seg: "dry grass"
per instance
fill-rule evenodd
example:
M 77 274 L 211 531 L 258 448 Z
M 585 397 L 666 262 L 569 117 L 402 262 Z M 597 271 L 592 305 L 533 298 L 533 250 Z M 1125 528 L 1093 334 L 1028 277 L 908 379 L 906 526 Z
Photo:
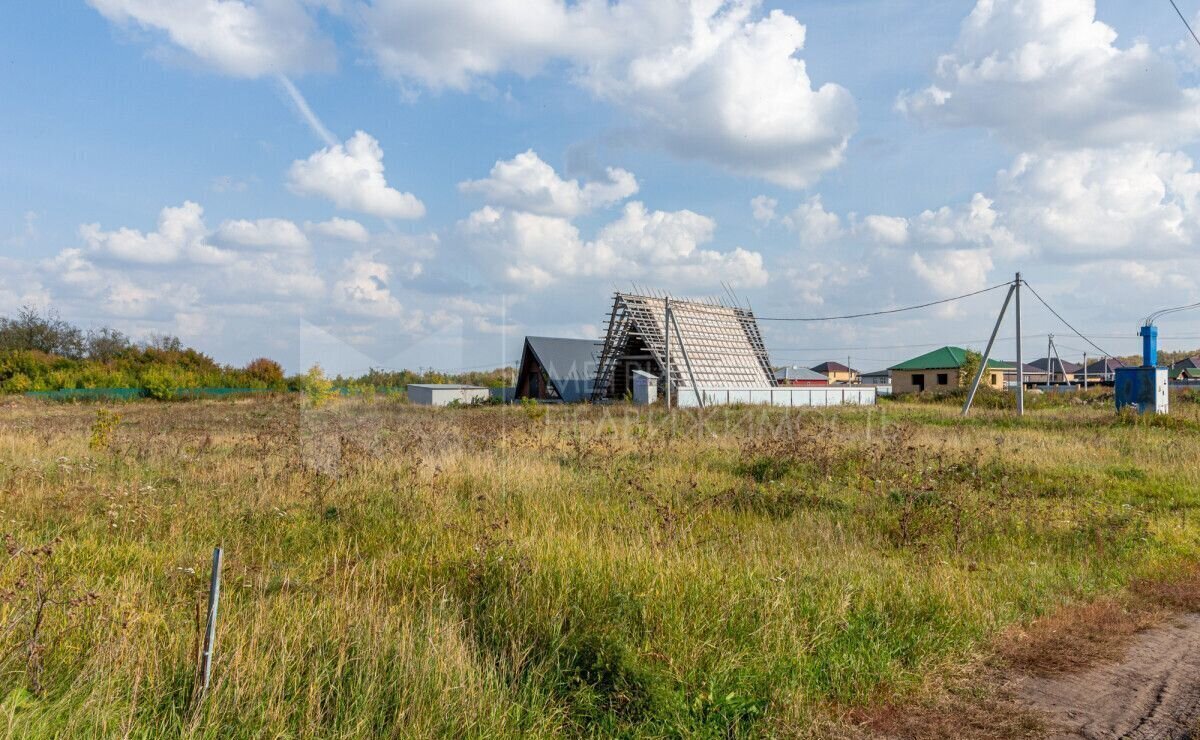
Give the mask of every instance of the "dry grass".
M 962 687 L 927 701 L 868 708 L 849 714 L 845 729 L 835 728 L 831 733 L 851 738 L 883 738 L 910 740 L 1012 740 L 1044 737 L 1047 730 L 1042 718 L 1003 695 L 995 686 L 996 679 L 989 676 L 975 676 L 971 678 L 974 689 L 970 691 Z
M 1105 598 L 1093 602 L 1067 607 L 1022 629 L 1013 630 L 998 642 L 997 653 L 1007 666 L 1022 672 L 1040 676 L 1077 672 L 1102 662 L 1119 659 L 1129 641 L 1135 634 L 1156 624 L 1165 616 L 1164 611 L 1143 603 L 1126 603 L 1114 598 Z
M 0 724 L 12 735 L 475 737 L 584 735 L 809 736 L 853 731 L 853 712 L 923 702 L 933 685 L 969 664 L 1003 631 L 1072 604 L 1100 600 L 1161 578 L 1196 560 L 1200 482 L 1196 408 L 1163 422 L 1117 418 L 1099 408 L 1045 409 L 1018 424 L 1002 411 L 983 411 L 964 423 L 951 408 L 928 405 L 799 412 L 742 408 L 665 416 L 628 407 L 428 410 L 388 402 L 342 401 L 317 409 L 276 400 L 122 405 L 115 427 L 96 435 L 97 407 L 9 403 L 0 409 L 0 528 L 9 538 L 0 569 Z M 198 620 L 211 546 L 221 541 L 228 550 L 214 688 L 198 711 L 191 701 Z M 966 725 L 986 724 L 986 698 L 965 694 L 962 706 L 982 707 Z M 1154 593 L 1161 602 L 1191 598 L 1183 588 Z M 898 728 L 908 709 L 878 715 Z M 1067 648 L 1080 636 L 1049 630 Z

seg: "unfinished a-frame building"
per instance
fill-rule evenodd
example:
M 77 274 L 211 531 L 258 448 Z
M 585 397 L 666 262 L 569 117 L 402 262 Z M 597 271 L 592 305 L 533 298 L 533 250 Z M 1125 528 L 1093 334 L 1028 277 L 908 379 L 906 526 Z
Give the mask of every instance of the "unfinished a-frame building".
M 632 391 L 634 369 L 663 378 L 669 365 L 674 395 L 719 388 L 768 389 L 775 385 L 768 355 L 757 323 L 750 309 L 716 300 L 706 301 L 681 300 L 665 295 L 644 295 L 616 293 L 605 337 L 599 353 L 596 379 L 592 391 L 592 402 L 623 398 Z M 670 323 L 668 340 L 668 305 L 673 319 Z M 661 382 L 658 387 L 665 392 L 666 384 Z
M 514 399 L 532 399 L 549 402 L 561 401 L 570 403 L 591 400 L 596 375 L 597 359 L 601 346 L 600 342 L 593 340 L 526 336 L 517 376 Z

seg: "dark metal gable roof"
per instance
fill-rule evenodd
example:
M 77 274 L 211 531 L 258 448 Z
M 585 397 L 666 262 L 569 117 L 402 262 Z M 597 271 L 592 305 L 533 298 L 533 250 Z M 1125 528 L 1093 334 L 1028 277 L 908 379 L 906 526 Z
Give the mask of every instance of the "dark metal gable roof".
M 566 402 L 577 402 L 589 399 L 594 385 L 599 353 L 603 343 L 596 340 L 543 337 L 526 337 L 526 345 L 545 371 L 549 380 L 554 386 L 562 400 Z
M 1062 372 L 1069 374 L 1075 373 L 1081 371 L 1082 365 L 1068 361 L 1061 361 L 1057 358 L 1040 358 L 1029 363 L 1029 365 L 1033 367 L 1038 371 L 1044 373 L 1048 366 L 1052 366 L 1052 373 L 1058 373 Z
M 1091 363 L 1087 366 L 1086 372 L 1090 375 L 1097 375 L 1112 372 L 1119 368 L 1124 367 L 1125 363 L 1114 358 L 1110 358 L 1106 360 L 1102 359 Z
M 812 371 L 824 374 L 832 372 L 839 372 L 843 373 L 850 372 L 852 373 L 857 371 L 841 363 L 834 361 L 827 361 L 811 368 Z

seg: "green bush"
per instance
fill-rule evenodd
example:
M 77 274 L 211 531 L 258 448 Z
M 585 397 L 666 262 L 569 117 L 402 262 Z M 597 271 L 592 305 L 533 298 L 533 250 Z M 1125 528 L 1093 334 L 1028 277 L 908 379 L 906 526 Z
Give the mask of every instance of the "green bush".
M 188 387 L 179 383 L 179 379 L 170 368 L 162 366 L 151 366 L 142 375 L 140 384 L 150 397 L 157 400 L 170 400 L 175 397 L 176 389 L 182 387 Z
M 333 382 L 327 378 L 320 364 L 312 366 L 305 375 L 301 376 L 298 389 L 306 394 L 311 404 L 315 407 L 322 405 L 336 394 Z
M 3 382 L 2 389 L 4 393 L 23 393 L 33 389 L 33 383 L 31 379 L 23 373 L 17 372 L 12 375 Z

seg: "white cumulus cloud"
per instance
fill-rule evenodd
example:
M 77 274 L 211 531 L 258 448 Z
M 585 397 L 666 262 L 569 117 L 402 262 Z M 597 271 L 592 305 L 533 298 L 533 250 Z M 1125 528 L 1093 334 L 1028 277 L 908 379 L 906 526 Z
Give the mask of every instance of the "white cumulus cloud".
M 693 2 L 687 29 L 665 44 L 639 50 L 635 56 L 595 65 L 587 83 L 598 95 L 633 111 L 660 143 L 681 156 L 709 161 L 732 172 L 761 178 L 791 188 L 807 187 L 825 172 L 839 165 L 857 120 L 856 106 L 849 90 L 830 82 L 814 89 L 804 61 L 795 55 L 804 47 L 806 28 L 793 17 L 777 10 L 758 20 L 752 20 L 757 3 L 737 2 L 724 4 Z
M 507 71 L 531 76 L 554 62 L 566 63 L 579 86 L 631 113 L 646 139 L 685 157 L 711 162 L 727 170 L 793 187 L 804 187 L 841 162 L 848 139 L 856 127 L 856 108 L 850 92 L 833 82 L 814 87 L 804 61 L 796 55 L 804 47 L 806 28 L 793 17 L 776 9 L 763 17 L 758 0 L 620 0 L 615 2 L 550 0 L 504 3 L 458 0 L 430 3 L 413 0 L 376 0 L 364 9 L 364 43 L 381 71 L 408 86 L 467 88 Z
M 370 240 L 370 235 L 367 229 L 356 220 L 335 217 L 323 222 L 306 222 L 305 229 L 309 232 L 324 237 L 345 242 L 364 243 Z
M 807 200 L 799 204 L 784 220 L 785 225 L 798 233 L 802 244 L 813 246 L 822 245 L 840 238 L 845 234 L 840 216 L 825 209 L 820 195 L 813 195 Z
M 572 7 L 562 0 L 525 0 L 521 2 L 480 2 L 476 0 L 443 0 L 433 3 L 416 0 L 376 0 L 363 8 L 363 37 L 374 61 L 386 75 L 405 82 L 415 82 L 434 89 L 444 88 L 467 89 L 479 78 L 510 70 L 526 76 L 536 73 L 551 58 L 600 53 L 610 44 L 609 32 L 593 24 L 609 22 L 609 11 L 592 2 L 579 3 Z M 593 29 L 591 43 L 580 46 L 590 25 Z
M 863 224 L 869 234 L 874 237 L 877 241 L 888 244 L 897 245 L 904 244 L 909 239 L 909 223 L 907 218 L 882 215 L 870 215 L 863 219 Z
M 383 150 L 376 139 L 361 130 L 345 142 L 321 149 L 305 160 L 295 160 L 289 171 L 288 187 L 298 194 L 325 197 L 341 208 L 386 218 L 415 219 L 424 216 L 425 207 L 419 199 L 410 193 L 399 191 L 389 186 L 384 173 Z
M 927 256 L 920 253 L 913 253 L 910 258 L 911 265 L 915 273 L 919 277 L 939 296 L 948 296 L 981 289 L 987 286 L 988 275 L 994 265 L 987 249 L 954 249 L 939 251 Z
M 391 269 L 386 263 L 379 261 L 373 253 L 357 253 L 343 262 L 340 278 L 333 284 L 332 297 L 334 305 L 347 313 L 378 318 L 398 318 L 404 311 L 402 304 L 392 293 L 389 284 Z
M 754 220 L 759 223 L 766 224 L 772 222 L 776 217 L 776 209 L 778 205 L 778 200 L 764 195 L 758 195 L 751 199 L 751 210 Z
M 286 219 L 272 218 L 253 220 L 231 220 L 223 222 L 217 230 L 216 238 L 223 243 L 255 248 L 270 248 L 293 252 L 301 252 L 310 248 L 309 240 L 296 224 Z
M 688 210 L 670 212 L 648 209 L 641 201 L 626 202 L 619 217 L 599 228 L 593 239 L 585 239 L 571 217 L 587 211 L 586 204 L 605 202 L 625 197 L 622 193 L 637 188 L 633 174 L 622 171 L 618 177 L 610 170 L 610 182 L 595 190 L 563 179 L 531 151 L 508 161 L 498 162 L 489 179 L 464 184 L 465 189 L 480 192 L 491 202 L 458 223 L 456 230 L 468 248 L 487 268 L 487 273 L 509 287 L 539 290 L 570 279 L 609 277 L 625 279 L 646 277 L 683 286 L 714 286 L 724 281 L 737 286 L 765 285 L 767 274 L 760 254 L 739 248 L 727 253 L 701 248 L 713 239 L 716 223 L 712 219 Z
M 112 231 L 103 231 L 98 223 L 82 225 L 78 231 L 92 251 L 113 259 L 132 263 L 163 264 L 185 260 L 202 263 L 217 263 L 226 261 L 231 257 L 228 253 L 211 245 L 208 241 L 209 232 L 203 221 L 203 208 L 195 202 L 187 201 L 179 207 L 164 207 L 160 213 L 156 231 L 148 233 L 125 227 Z
M 1104 146 L 1129 142 L 1176 142 L 1190 140 L 1200 133 L 1200 90 L 1180 87 L 1176 68 L 1141 40 L 1123 48 L 1116 44 L 1116 30 L 1096 18 L 1095 0 L 979 0 L 963 24 L 953 50 L 938 59 L 933 83 L 922 91 L 900 95 L 898 106 L 920 120 L 944 125 L 984 127 L 1025 148 L 1045 144 L 1073 146 Z
M 250 78 L 268 75 L 332 69 L 336 62 L 333 43 L 321 35 L 306 3 L 294 0 L 86 0 L 110 22 L 162 33 L 174 45 L 224 74 Z
M 489 203 L 545 215 L 572 217 L 621 201 L 637 193 L 638 185 L 633 174 L 623 169 L 609 167 L 606 171 L 607 179 L 580 184 L 576 179 L 564 180 L 531 149 L 508 160 L 497 161 L 491 170 L 488 178 L 461 182 L 458 188 L 463 192 L 483 195 Z
M 1191 247 L 1200 235 L 1200 175 L 1185 154 L 1161 152 L 1148 146 L 1132 146 L 1116 149 L 1087 149 L 1019 155 L 1011 166 L 998 175 L 998 198 L 1007 212 L 1011 224 L 1054 255 L 1070 255 L 1076 259 L 1134 250 L 1141 256 L 1177 255 Z
M 935 247 L 950 247 L 968 245 L 988 248 L 1005 257 L 1016 257 L 1026 254 L 1030 247 L 1009 229 L 1001 212 L 996 209 L 994 201 L 977 192 L 967 204 L 941 207 L 935 210 L 926 210 L 911 221 L 912 232 L 917 243 Z
M 620 217 L 601 228 L 592 240 L 584 239 L 575 225 L 568 219 L 488 206 L 471 214 L 459 224 L 459 231 L 467 240 L 470 248 L 480 259 L 494 267 L 494 273 L 510 286 L 536 290 L 572 278 L 649 278 L 683 287 L 718 286 L 723 281 L 738 287 L 757 287 L 766 283 L 767 275 L 761 254 L 738 248 L 726 253 L 700 247 L 713 239 L 715 221 L 687 210 L 669 212 L 648 210 L 640 201 L 626 204 Z

